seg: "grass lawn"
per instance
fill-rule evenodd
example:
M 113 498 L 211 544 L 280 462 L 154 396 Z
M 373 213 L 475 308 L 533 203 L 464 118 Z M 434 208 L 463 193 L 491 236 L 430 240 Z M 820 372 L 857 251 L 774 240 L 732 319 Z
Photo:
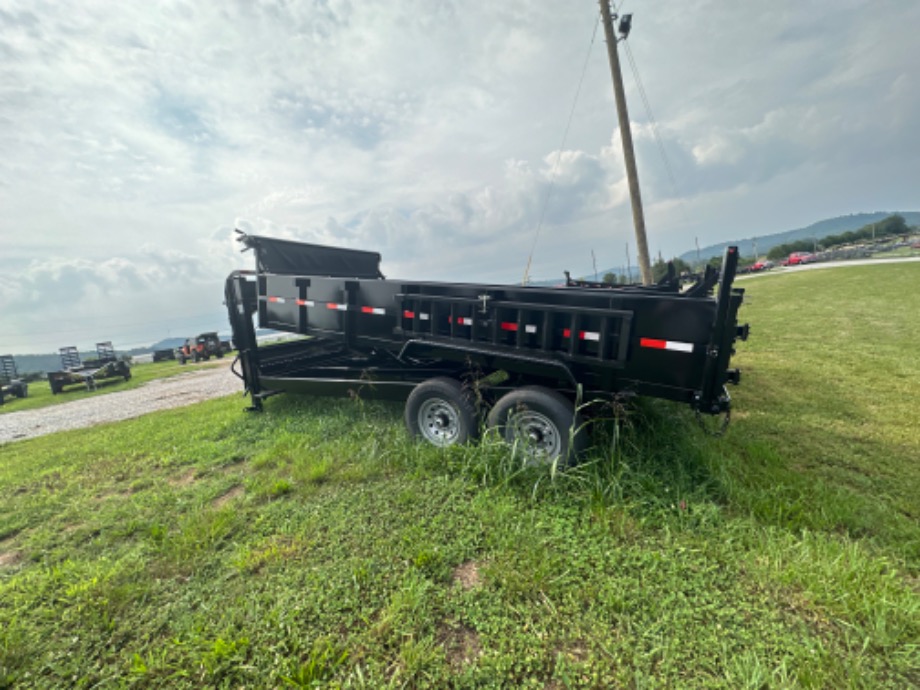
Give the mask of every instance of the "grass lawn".
M 501 446 L 436 449 L 407 441 L 398 405 L 283 396 L 269 400 L 262 415 L 244 414 L 240 398 L 226 398 L 109 425 L 0 446 L 0 687 L 217 687 L 848 688 L 905 688 L 920 685 L 920 407 L 916 344 L 920 338 L 920 313 L 911 307 L 920 286 L 920 267 L 904 263 L 763 276 L 743 283 L 750 296 L 741 316 L 752 324 L 751 340 L 738 346 L 744 383 L 734 391 L 736 411 L 727 437 L 709 438 L 682 407 L 645 400 L 618 423 L 598 423 L 597 446 L 583 465 L 565 473 L 520 469 Z
M 131 365 L 131 380 L 125 381 L 121 376 L 98 380 L 96 391 L 87 391 L 85 386 L 74 384 L 67 387 L 61 394 L 53 395 L 47 380 L 37 381 L 28 383 L 28 397 L 22 399 L 9 397 L 5 399 L 5 404 L 0 407 L 0 414 L 24 410 L 36 409 L 80 399 L 117 391 L 128 390 L 138 387 L 154 379 L 171 377 L 189 371 L 193 371 L 201 367 L 205 368 L 219 366 L 219 360 L 183 365 L 174 360 L 137 364 Z

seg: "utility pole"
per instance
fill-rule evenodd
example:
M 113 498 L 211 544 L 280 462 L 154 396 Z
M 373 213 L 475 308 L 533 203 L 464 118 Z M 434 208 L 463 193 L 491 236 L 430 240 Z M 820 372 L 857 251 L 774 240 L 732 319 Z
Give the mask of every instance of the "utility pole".
M 643 211 L 628 114 L 617 49 L 618 39 L 615 35 L 612 22 L 616 15 L 611 15 L 609 4 L 610 0 L 599 0 L 607 45 L 618 117 L 631 200 L 637 244 L 637 258 L 643 284 L 649 285 L 653 282 L 647 243 Z M 628 34 L 631 23 L 631 15 L 624 15 L 620 22 L 619 30 L 624 40 Z
M 698 237 L 695 237 L 696 252 L 697 258 L 697 262 L 698 264 L 702 264 L 701 258 L 700 255 L 700 250 L 698 241 Z

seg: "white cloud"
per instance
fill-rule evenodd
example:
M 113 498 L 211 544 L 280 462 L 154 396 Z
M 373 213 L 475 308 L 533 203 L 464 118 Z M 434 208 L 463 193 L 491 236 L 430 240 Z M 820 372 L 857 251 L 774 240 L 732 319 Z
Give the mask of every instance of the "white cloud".
M 596 7 L 547 1 L 473 4 L 449 0 L 402 0 L 368 5 L 341 0 L 320 3 L 120 4 L 92 0 L 67 9 L 46 0 L 0 0 L 0 178 L 2 295 L 29 301 L 33 313 L 12 328 L 25 341 L 63 313 L 50 296 L 67 284 L 87 318 L 115 309 L 127 314 L 145 303 L 153 338 L 178 309 L 185 315 L 218 310 L 222 277 L 234 266 L 249 266 L 249 256 L 236 254 L 231 228 L 381 251 L 389 274 L 471 280 L 518 280 L 540 227 L 533 269 L 551 275 L 588 266 L 591 249 L 617 263 L 633 233 L 602 33 L 595 35 Z M 653 11 L 636 6 L 628 45 L 653 109 L 668 162 L 666 169 L 627 59 L 623 61 L 651 245 L 669 254 L 748 231 L 780 231 L 838 213 L 917 206 L 909 180 L 919 154 L 920 107 L 909 50 L 920 6 L 851 0 L 826 8 L 788 0 L 760 5 L 667 0 Z M 179 281 L 213 282 L 215 299 L 171 291 Z M 560 142 L 584 65 L 587 69 L 568 140 Z

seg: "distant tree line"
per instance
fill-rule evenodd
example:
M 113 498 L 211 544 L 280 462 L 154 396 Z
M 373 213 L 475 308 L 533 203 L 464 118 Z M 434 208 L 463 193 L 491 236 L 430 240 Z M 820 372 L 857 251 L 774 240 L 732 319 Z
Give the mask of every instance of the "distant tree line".
M 899 215 L 893 215 L 876 223 L 868 224 L 857 230 L 827 236 L 819 240 L 813 239 L 800 240 L 775 246 L 768 251 L 767 258 L 771 260 L 780 260 L 795 252 L 811 252 L 817 247 L 822 249 L 897 236 L 906 235 L 912 231 L 903 217 Z

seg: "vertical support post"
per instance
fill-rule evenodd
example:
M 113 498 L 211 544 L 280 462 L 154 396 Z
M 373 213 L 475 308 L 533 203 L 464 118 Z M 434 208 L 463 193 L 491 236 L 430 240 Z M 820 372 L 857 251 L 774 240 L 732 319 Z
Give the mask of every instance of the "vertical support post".
M 613 19 L 610 11 L 609 0 L 599 0 L 604 27 L 617 110 L 618 120 L 630 193 L 637 245 L 638 262 L 643 285 L 649 285 L 653 283 L 646 235 L 644 218 L 629 119 L 617 49 L 618 40 L 614 32 L 612 24 Z

